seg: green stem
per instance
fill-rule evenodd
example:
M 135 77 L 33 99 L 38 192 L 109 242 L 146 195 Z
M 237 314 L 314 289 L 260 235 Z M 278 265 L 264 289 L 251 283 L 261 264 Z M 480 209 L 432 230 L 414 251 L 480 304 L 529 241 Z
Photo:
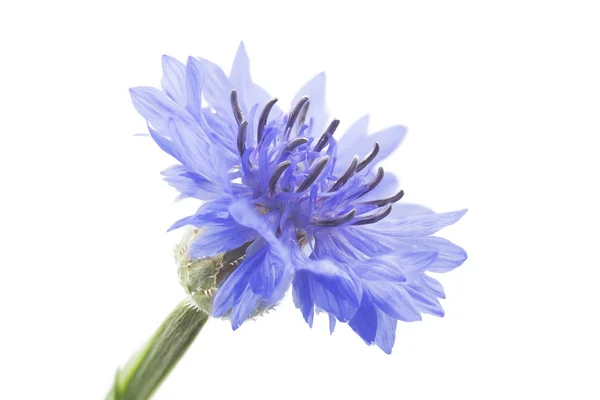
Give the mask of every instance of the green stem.
M 117 371 L 113 385 L 105 400 L 144 400 L 149 398 L 160 385 L 180 359 L 194 340 L 197 335 L 208 320 L 207 314 L 190 305 L 190 300 L 186 299 L 182 302 L 172 311 L 145 346 L 137 353 L 132 356 L 125 366 Z

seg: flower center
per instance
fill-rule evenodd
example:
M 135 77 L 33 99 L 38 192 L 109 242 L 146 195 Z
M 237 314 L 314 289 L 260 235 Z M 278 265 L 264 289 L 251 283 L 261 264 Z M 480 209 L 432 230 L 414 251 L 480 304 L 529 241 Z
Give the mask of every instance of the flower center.
M 378 142 L 361 160 L 356 155 L 342 173 L 334 168 L 337 160 L 337 143 L 333 136 L 341 121 L 333 120 L 318 139 L 309 135 L 311 122 L 305 123 L 310 102 L 308 97 L 301 98 L 282 121 L 269 121 L 269 115 L 278 99 L 272 99 L 266 104 L 259 117 L 255 136 L 251 137 L 252 131 L 238 101 L 237 92 L 233 90 L 230 98 L 234 118 L 238 126 L 237 147 L 240 158 L 240 171 L 243 176 L 242 180 L 247 186 L 252 187 L 259 214 L 264 215 L 273 210 L 278 210 L 280 218 L 288 218 L 301 213 L 308 226 L 296 227 L 302 230 L 337 227 L 343 225 L 362 225 L 375 223 L 387 217 L 392 212 L 392 204 L 400 200 L 404 194 L 403 189 L 390 197 L 365 201 L 366 196 L 378 187 L 384 178 L 383 168 L 379 167 L 374 173 L 370 167 L 381 150 Z M 247 148 L 247 142 L 256 143 L 253 147 Z

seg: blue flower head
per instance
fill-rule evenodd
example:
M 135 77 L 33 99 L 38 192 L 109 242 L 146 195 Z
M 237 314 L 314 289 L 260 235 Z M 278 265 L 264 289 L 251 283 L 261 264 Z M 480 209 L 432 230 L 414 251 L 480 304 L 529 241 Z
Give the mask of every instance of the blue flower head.
M 179 163 L 162 172 L 166 181 L 178 190 L 181 196 L 205 201 L 195 214 L 177 221 L 171 229 L 191 225 L 202 229 L 186 250 L 188 257 L 201 260 L 236 251 L 241 253 L 237 267 L 219 283 L 212 299 L 213 316 L 228 316 L 235 330 L 248 318 L 280 301 L 291 284 L 295 304 L 311 327 L 315 311 L 328 313 L 332 333 L 337 321 L 346 322 L 368 344 L 375 344 L 389 354 L 394 343 L 397 321 L 418 321 L 423 313 L 444 316 L 438 298 L 444 298 L 443 288 L 427 272 L 447 272 L 462 264 L 467 256 L 461 248 L 433 234 L 460 219 L 466 210 L 439 214 L 421 206 L 402 202 L 403 190 L 397 191 L 397 179 L 375 164 L 392 153 L 402 140 L 406 130 L 403 126 L 394 126 L 374 134 L 367 134 L 368 117 L 364 117 L 348 127 L 338 142 L 336 133 L 342 125 L 337 119 L 327 120 L 324 96 L 326 75 L 318 74 L 298 92 L 289 110 L 284 109 L 250 78 L 248 55 L 241 44 L 228 77 L 220 67 L 205 59 L 189 57 L 185 65 L 168 56 L 163 56 L 162 90 L 149 87 L 131 88 L 132 103 L 147 122 L 150 135 L 162 150 L 174 157 Z

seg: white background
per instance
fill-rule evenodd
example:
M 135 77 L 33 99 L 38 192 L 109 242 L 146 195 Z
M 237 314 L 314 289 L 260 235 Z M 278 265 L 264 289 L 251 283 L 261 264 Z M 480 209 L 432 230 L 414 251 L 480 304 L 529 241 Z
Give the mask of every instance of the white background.
M 598 138 L 600 134 L 600 15 L 597 2 L 567 1 L 311 2 L 291 2 L 124 2 L 6 1 L 0 8 L 1 193 L 0 222 L 0 399 L 102 399 L 115 370 L 154 329 L 182 297 L 171 252 L 181 233 L 165 233 L 167 226 L 198 206 L 194 201 L 172 202 L 177 194 L 161 180 L 159 172 L 172 163 L 149 139 L 132 135 L 146 131 L 144 122 L 131 106 L 128 87 L 160 84 L 160 56 L 166 53 L 184 60 L 189 54 L 210 58 L 228 70 L 240 40 L 244 40 L 251 58 L 253 77 L 273 95 L 288 100 L 307 79 L 324 69 L 327 73 L 329 110 L 346 124 L 370 111 L 374 130 L 399 122 L 409 127 L 409 134 L 387 167 L 398 171 L 409 201 L 423 203 L 441 212 L 469 207 L 463 221 L 441 233 L 467 249 L 470 259 L 460 268 L 440 278 L 447 291 L 446 317 L 399 325 L 392 356 L 367 346 L 345 325 L 330 338 L 324 316 L 311 331 L 289 299 L 275 312 L 232 333 L 228 323 L 213 319 L 154 398 L 159 399 L 378 399 L 599 399 L 598 247 Z

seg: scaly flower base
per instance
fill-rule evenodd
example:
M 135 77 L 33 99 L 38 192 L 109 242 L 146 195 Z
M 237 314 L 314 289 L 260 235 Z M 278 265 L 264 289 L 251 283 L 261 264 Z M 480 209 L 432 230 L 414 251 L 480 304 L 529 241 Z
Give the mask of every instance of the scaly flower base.
M 117 371 L 113 386 L 107 396 L 105 400 L 144 400 L 149 398 L 155 391 L 177 363 L 196 337 L 207 321 L 209 316 L 204 312 L 197 309 L 188 298 L 179 304 L 169 315 L 148 342 L 138 353 L 134 354 L 124 367 Z

